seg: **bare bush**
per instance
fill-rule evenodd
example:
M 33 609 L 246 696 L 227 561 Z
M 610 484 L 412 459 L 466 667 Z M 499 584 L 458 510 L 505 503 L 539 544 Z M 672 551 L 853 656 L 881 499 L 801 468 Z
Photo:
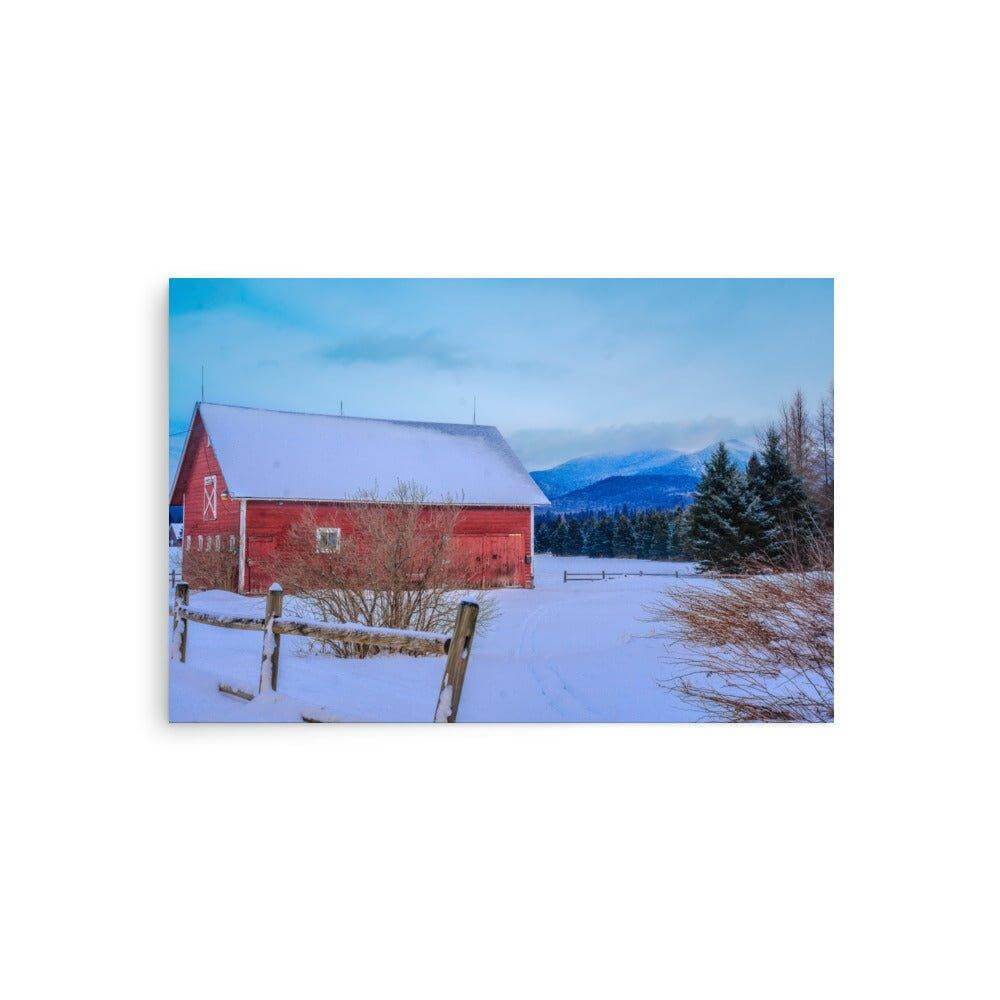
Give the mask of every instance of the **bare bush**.
M 217 551 L 210 546 L 206 551 L 185 551 L 183 555 L 183 577 L 193 590 L 210 590 L 215 589 L 235 591 L 238 585 L 238 561 L 237 553 L 223 549 Z
M 834 526 L 834 402 L 832 382 L 828 393 L 819 400 L 814 416 L 809 412 L 803 392 L 799 390 L 782 406 L 779 428 L 783 447 L 793 470 L 802 480 L 815 511 L 816 520 L 826 535 L 832 538 Z
M 323 551 L 316 533 L 329 524 L 314 508 L 306 508 L 264 570 L 281 583 L 286 593 L 298 597 L 311 615 L 324 621 L 435 632 L 451 632 L 459 605 L 473 581 L 472 569 L 457 558 L 451 541 L 460 510 L 452 505 L 428 505 L 426 491 L 413 484 L 400 484 L 386 497 L 365 493 L 339 511 L 340 543 L 338 551 Z M 347 642 L 317 640 L 314 645 L 339 657 L 362 658 L 379 654 L 379 648 Z M 489 622 L 494 610 L 492 602 L 477 594 L 480 605 L 479 626 Z
M 696 649 L 687 671 L 663 685 L 702 709 L 708 717 L 734 722 L 832 722 L 834 709 L 833 574 L 825 571 L 797 572 L 721 581 L 713 590 L 693 589 L 667 596 L 651 610 L 653 619 L 671 625 L 678 641 Z

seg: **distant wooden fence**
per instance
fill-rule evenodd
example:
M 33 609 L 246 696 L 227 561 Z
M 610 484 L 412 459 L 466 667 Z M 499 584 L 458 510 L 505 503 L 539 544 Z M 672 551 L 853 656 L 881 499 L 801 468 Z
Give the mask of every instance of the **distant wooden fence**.
M 666 577 L 677 578 L 681 576 L 693 576 L 697 574 L 689 572 L 681 573 L 677 570 L 670 572 L 648 572 L 641 570 L 637 571 L 609 572 L 603 570 L 599 573 L 595 571 L 588 573 L 575 573 L 564 570 L 564 583 L 570 582 L 604 580 L 625 577 Z
M 277 692 L 281 635 L 292 634 L 325 640 L 343 641 L 399 652 L 447 655 L 447 659 L 434 716 L 434 722 L 455 722 L 479 610 L 478 603 L 461 601 L 452 635 L 419 631 L 374 627 L 345 623 L 331 623 L 308 619 L 282 617 L 283 591 L 278 583 L 269 588 L 264 617 L 225 615 L 189 608 L 189 585 L 183 581 L 176 583 L 172 617 L 171 657 L 186 663 L 189 621 L 224 628 L 263 632 L 258 694 Z M 220 683 L 218 690 L 250 701 L 255 697 L 254 693 Z M 304 715 L 303 721 L 321 721 Z

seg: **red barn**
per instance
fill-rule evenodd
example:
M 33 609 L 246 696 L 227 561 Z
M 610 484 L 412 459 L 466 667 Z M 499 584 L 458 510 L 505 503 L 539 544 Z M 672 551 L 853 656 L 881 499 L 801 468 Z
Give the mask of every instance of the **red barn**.
M 280 553 L 283 540 L 308 506 L 316 512 L 325 533 L 316 543 L 338 547 L 341 531 L 350 531 L 349 506 L 364 492 L 385 494 L 400 482 L 416 483 L 428 491 L 428 504 L 460 507 L 453 543 L 460 554 L 482 568 L 483 586 L 532 587 L 533 507 L 549 503 L 496 428 L 479 425 L 422 423 L 297 413 L 200 403 L 195 408 L 171 492 L 170 504 L 183 504 L 184 552 L 204 550 L 236 554 L 240 593 L 262 593 L 274 581 L 263 578 L 260 561 Z

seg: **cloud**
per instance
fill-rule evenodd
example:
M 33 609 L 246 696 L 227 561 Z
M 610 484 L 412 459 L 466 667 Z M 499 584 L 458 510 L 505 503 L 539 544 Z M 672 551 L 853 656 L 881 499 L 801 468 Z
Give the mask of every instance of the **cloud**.
M 481 363 L 471 358 L 463 349 L 436 330 L 431 329 L 410 336 L 388 333 L 339 335 L 335 342 L 319 351 L 320 357 L 327 361 L 340 364 L 374 363 L 381 364 L 402 361 L 418 361 L 440 369 L 456 369 L 474 367 Z
M 721 417 L 708 417 L 691 421 L 637 423 L 580 430 L 557 428 L 539 428 L 514 431 L 507 434 L 508 441 L 528 469 L 542 469 L 582 456 L 600 454 L 624 454 L 636 451 L 672 448 L 681 451 L 697 450 L 713 442 L 730 438 L 742 440 L 751 445 L 755 443 L 759 426 Z
M 471 351 L 464 341 L 458 341 L 435 329 L 430 329 L 411 335 L 391 333 L 350 334 L 336 337 L 336 341 L 318 350 L 321 360 L 336 364 L 385 364 L 415 362 L 440 370 L 482 369 L 548 377 L 564 373 L 564 368 L 548 361 L 542 362 L 509 356 L 493 357 L 483 352 L 484 340 L 473 341 L 475 349 Z

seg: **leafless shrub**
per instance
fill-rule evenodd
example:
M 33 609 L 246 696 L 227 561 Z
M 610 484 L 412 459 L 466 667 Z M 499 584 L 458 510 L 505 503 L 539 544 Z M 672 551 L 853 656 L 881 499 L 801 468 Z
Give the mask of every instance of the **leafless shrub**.
M 703 709 L 708 717 L 730 722 L 825 722 L 833 720 L 834 702 L 833 615 L 833 574 L 827 571 L 795 572 L 720 581 L 712 590 L 693 589 L 669 595 L 651 609 L 653 619 L 670 625 L 677 641 L 696 649 L 684 673 L 663 684 L 687 701 Z
M 778 428 L 784 448 L 793 470 L 803 481 L 824 533 L 832 538 L 834 526 L 834 399 L 832 382 L 827 394 L 818 401 L 814 415 L 809 412 L 804 394 L 800 389 L 782 406 Z
M 174 574 L 177 580 L 182 579 L 183 565 L 183 551 L 181 546 L 174 546 L 172 545 L 168 547 L 168 574 Z
M 373 493 L 360 495 L 339 517 L 342 526 L 339 551 L 318 551 L 317 530 L 325 527 L 315 509 L 306 508 L 265 570 L 281 583 L 286 593 L 300 599 L 310 615 L 325 621 L 436 632 L 451 632 L 458 608 L 473 580 L 472 569 L 457 558 L 451 541 L 459 511 L 450 505 L 428 505 L 426 491 L 413 484 L 400 484 L 384 499 Z M 340 657 L 362 658 L 379 654 L 379 648 L 347 642 L 316 641 L 314 646 Z M 479 593 L 479 629 L 490 622 L 496 606 Z
M 235 591 L 238 585 L 238 565 L 236 552 L 223 549 L 216 551 L 210 544 L 208 549 L 201 551 L 194 550 L 183 552 L 183 578 L 194 590 L 206 590 L 217 589 Z

